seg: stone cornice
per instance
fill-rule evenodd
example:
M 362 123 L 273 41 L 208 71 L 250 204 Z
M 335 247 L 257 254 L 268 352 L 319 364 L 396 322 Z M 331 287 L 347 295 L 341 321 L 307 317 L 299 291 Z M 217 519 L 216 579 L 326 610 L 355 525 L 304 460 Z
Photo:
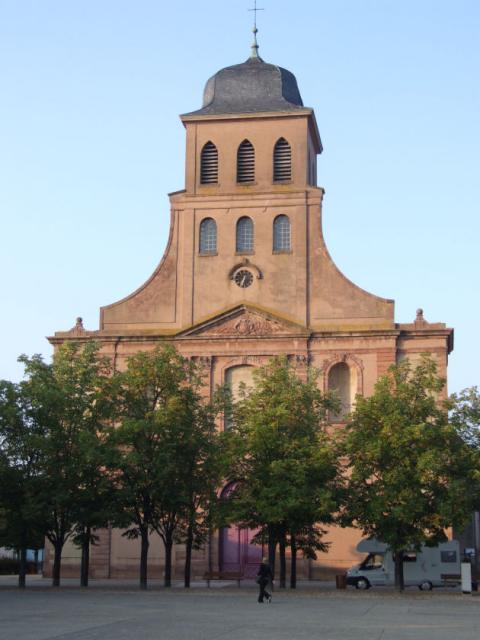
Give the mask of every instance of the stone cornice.
M 220 193 L 214 188 L 202 187 L 195 193 L 190 193 L 186 191 L 180 191 L 169 194 L 170 199 L 173 207 L 188 208 L 190 204 L 192 208 L 205 206 L 210 207 L 215 206 L 220 209 L 232 209 L 245 207 L 245 202 L 259 203 L 253 206 L 272 208 L 276 206 L 283 206 L 286 202 L 290 205 L 304 205 L 306 194 L 308 194 L 309 204 L 321 203 L 325 192 L 323 188 L 307 186 L 303 189 L 289 185 L 280 185 L 273 190 L 241 192 Z
M 288 117 L 289 118 L 296 118 L 308 116 L 314 116 L 314 109 L 306 107 L 308 108 L 300 108 L 293 111 L 274 111 L 235 113 L 207 114 L 189 114 L 181 115 L 180 118 L 184 123 L 189 122 L 218 121 L 220 120 L 225 121 L 253 119 L 275 119 Z

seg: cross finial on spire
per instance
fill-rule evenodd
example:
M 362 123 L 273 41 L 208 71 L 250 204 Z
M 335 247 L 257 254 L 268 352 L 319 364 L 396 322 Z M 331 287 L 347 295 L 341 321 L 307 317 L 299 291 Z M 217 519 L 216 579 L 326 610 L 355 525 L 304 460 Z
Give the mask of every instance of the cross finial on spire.
M 257 8 L 257 4 L 256 0 L 254 0 L 254 8 L 248 10 L 254 12 L 254 25 L 253 30 L 254 38 L 253 42 L 251 46 L 251 58 L 259 58 L 258 52 L 259 46 L 257 42 L 257 38 L 256 35 L 258 31 L 256 23 L 256 16 L 257 12 L 265 9 L 261 8 Z

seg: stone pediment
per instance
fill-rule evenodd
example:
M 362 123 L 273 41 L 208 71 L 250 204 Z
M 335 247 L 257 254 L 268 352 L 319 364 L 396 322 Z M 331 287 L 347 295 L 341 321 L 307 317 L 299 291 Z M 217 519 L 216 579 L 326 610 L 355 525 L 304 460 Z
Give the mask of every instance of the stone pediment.
M 260 310 L 243 305 L 193 326 L 176 335 L 179 337 L 262 337 L 288 335 L 304 335 L 309 332 L 300 325 Z

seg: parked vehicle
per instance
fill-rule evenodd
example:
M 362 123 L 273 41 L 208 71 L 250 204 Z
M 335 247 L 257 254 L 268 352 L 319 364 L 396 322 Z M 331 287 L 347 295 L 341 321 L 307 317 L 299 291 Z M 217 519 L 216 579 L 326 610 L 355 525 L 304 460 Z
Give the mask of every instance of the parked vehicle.
M 422 546 L 420 551 L 405 551 L 404 556 L 404 580 L 405 586 L 417 586 L 422 590 L 430 590 L 434 587 L 449 585 L 460 584 L 460 551 L 458 541 L 452 540 L 434 547 Z M 367 589 L 373 586 L 394 586 L 395 571 L 393 555 L 386 544 L 374 539 L 361 541 L 357 546 L 357 552 L 368 553 L 363 562 L 350 568 L 347 572 L 347 584 L 352 585 L 359 589 Z

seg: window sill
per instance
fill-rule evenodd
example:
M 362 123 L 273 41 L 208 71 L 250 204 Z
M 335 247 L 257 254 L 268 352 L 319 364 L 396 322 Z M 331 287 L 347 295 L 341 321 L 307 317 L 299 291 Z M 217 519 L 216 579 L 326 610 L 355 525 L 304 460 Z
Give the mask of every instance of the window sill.
M 248 251 L 237 251 L 236 250 L 235 255 L 241 256 L 242 255 L 253 255 L 256 253 L 252 250 Z
M 294 181 L 291 179 L 287 179 L 289 180 L 273 180 L 273 184 L 276 185 L 288 185 L 293 184 Z
M 217 256 L 218 254 L 218 252 L 199 252 L 198 255 L 200 257 L 208 257 Z
M 293 254 L 293 250 L 289 249 L 284 249 L 286 250 L 274 250 L 272 251 L 272 255 L 279 255 L 284 254 L 288 255 Z

